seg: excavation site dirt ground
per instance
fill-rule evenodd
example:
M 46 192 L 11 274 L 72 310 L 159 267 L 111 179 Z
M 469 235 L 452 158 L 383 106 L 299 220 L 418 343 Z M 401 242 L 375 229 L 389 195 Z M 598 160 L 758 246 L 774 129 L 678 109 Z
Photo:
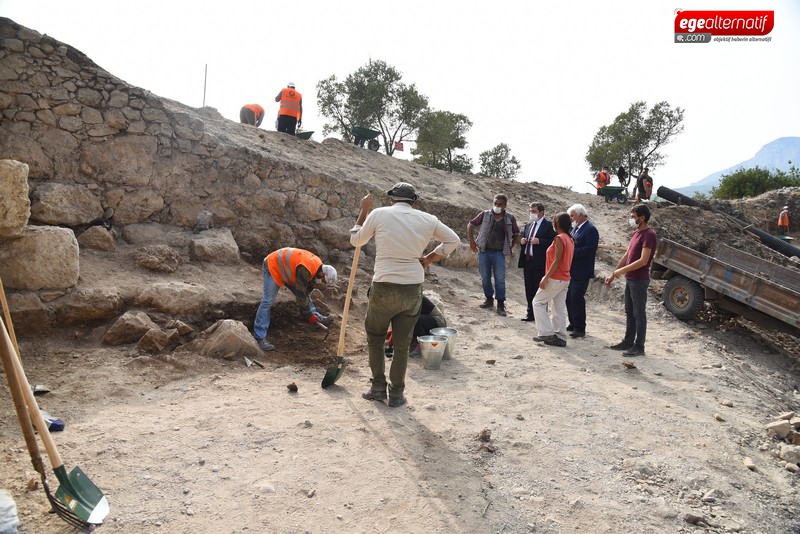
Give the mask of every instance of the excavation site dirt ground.
M 410 359 L 406 392 L 409 402 L 399 409 L 361 399 L 370 379 L 363 328 L 369 273 L 358 271 L 345 344 L 346 372 L 335 385 L 323 391 L 319 382 L 336 354 L 347 267 L 339 271 L 345 282 L 322 299 L 338 318 L 329 336 L 298 323 L 288 292 L 282 291 L 270 337 L 279 349 L 260 358 L 265 368 L 180 351 L 148 356 L 132 346 L 108 347 L 99 342 L 108 325 L 68 329 L 46 338 L 20 336 L 22 359 L 31 384 L 45 384 L 52 392 L 39 398 L 42 407 L 65 422 L 65 431 L 53 434 L 68 470 L 79 465 L 107 497 L 112 510 L 97 532 L 142 533 L 273 533 L 381 532 L 436 533 L 799 532 L 797 478 L 776 455 L 782 441 L 767 434 L 764 426 L 799 405 L 800 364 L 797 338 L 762 331 L 741 320 L 706 311 L 702 322 L 676 320 L 658 301 L 662 282 L 653 281 L 648 302 L 648 333 L 645 357 L 627 359 L 606 347 L 621 340 L 624 327 L 621 281 L 608 288 L 598 279 L 589 287 L 587 336 L 560 348 L 534 344 L 535 326 L 519 321 L 526 311 L 522 275 L 514 260 L 507 277 L 509 316 L 477 308 L 483 299 L 477 270 L 431 266 L 424 289 L 441 299 L 449 325 L 459 330 L 454 356 L 437 370 L 425 370 L 420 359 Z M 0 389 L 0 478 L 16 500 L 23 533 L 73 532 L 52 512 L 41 488 L 28 490 L 29 481 L 38 479 L 27 453 L 6 386 Z M 93 253 L 81 253 L 82 284 L 147 284 L 163 275 L 122 266 L 131 251 L 122 244 L 114 254 L 120 261 Z M 260 292 L 261 274 L 257 266 L 243 264 L 225 267 L 184 266 L 171 276 L 224 291 Z M 626 223 L 629 207 L 604 204 L 585 198 L 604 245 L 625 246 L 629 235 Z M 654 207 L 661 234 L 687 232 L 688 218 Z M 622 252 L 604 247 L 598 256 L 597 277 L 607 275 Z M 692 236 L 708 235 L 701 225 Z

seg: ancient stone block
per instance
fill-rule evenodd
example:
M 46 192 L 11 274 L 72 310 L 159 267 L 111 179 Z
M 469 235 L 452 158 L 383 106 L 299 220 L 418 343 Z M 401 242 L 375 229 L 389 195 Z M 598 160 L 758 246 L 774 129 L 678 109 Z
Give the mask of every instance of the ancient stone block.
M 7 287 L 30 290 L 67 288 L 76 286 L 79 276 L 79 250 L 77 241 L 72 230 L 66 228 L 34 226 L 28 225 L 21 237 L 5 241 L 0 249 L 0 276 Z

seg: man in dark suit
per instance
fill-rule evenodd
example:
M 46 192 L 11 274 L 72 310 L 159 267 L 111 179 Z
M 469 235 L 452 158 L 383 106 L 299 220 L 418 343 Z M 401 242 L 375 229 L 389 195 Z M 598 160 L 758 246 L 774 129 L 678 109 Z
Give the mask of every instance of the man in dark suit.
M 527 307 L 527 315 L 521 320 L 528 322 L 534 321 L 532 301 L 539 287 L 540 282 L 545 273 L 546 250 L 551 244 L 556 235 L 551 222 L 544 218 L 544 204 L 534 202 L 530 204 L 530 217 L 524 228 L 521 241 L 521 250 L 518 267 L 523 269 Z
M 575 242 L 572 264 L 570 270 L 570 282 L 566 297 L 569 322 L 567 330 L 571 331 L 569 335 L 574 338 L 584 337 L 586 328 L 586 316 L 585 295 L 590 281 L 595 275 L 594 271 L 596 254 L 599 242 L 599 234 L 596 228 L 588 219 L 588 212 L 582 204 L 576 204 L 567 209 L 573 226 L 571 234 Z

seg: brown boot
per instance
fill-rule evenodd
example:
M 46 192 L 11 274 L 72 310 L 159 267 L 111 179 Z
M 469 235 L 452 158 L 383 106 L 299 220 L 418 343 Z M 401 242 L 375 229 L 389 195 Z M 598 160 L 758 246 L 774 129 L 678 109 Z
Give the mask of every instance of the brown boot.
M 369 400 L 384 401 L 388 398 L 387 391 L 387 383 L 377 384 L 373 381 L 371 388 L 366 392 L 362 394 L 362 398 Z

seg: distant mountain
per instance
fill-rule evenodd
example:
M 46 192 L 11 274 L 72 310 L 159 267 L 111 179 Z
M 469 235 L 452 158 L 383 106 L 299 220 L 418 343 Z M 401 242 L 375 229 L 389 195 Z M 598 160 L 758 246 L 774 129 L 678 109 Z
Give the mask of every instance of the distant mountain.
M 786 171 L 790 168 L 790 161 L 796 166 L 800 167 L 800 137 L 783 137 L 775 140 L 762 147 L 753 158 L 741 162 L 728 168 L 714 173 L 686 187 L 675 189 L 680 192 L 691 197 L 695 192 L 709 193 L 712 188 L 717 186 L 723 174 L 729 174 L 740 168 L 751 168 L 756 166 L 772 170 L 780 169 Z

